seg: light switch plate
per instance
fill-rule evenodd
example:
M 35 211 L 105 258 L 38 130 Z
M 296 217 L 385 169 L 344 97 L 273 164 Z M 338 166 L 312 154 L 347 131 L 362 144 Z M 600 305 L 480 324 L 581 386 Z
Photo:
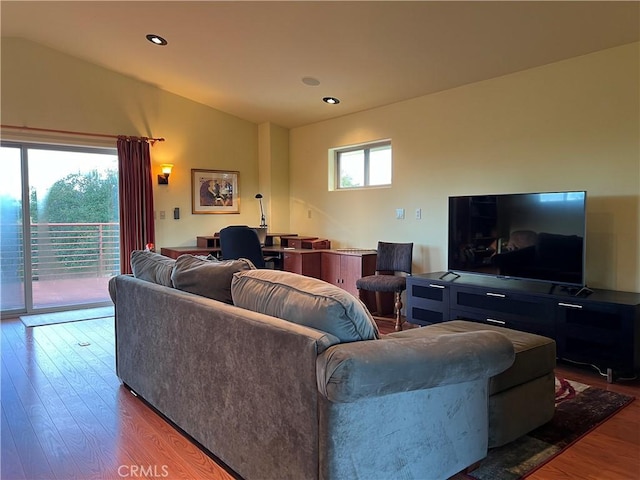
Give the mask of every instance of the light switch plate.
M 405 218 L 405 212 L 404 208 L 397 208 L 396 211 L 396 219 L 397 219 L 401 220 Z

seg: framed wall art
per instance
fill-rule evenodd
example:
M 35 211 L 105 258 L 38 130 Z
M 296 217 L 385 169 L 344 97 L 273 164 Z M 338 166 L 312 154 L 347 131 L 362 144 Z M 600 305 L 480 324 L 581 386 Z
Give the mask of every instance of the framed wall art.
M 239 172 L 234 171 L 191 169 L 192 193 L 192 214 L 236 214 L 240 212 L 239 207 L 239 192 L 238 188 Z

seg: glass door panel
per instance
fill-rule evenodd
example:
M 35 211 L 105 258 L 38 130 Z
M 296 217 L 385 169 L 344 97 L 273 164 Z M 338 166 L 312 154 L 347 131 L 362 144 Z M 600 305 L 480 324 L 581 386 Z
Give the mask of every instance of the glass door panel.
M 0 311 L 24 311 L 26 306 L 25 299 L 23 229 L 21 148 L 17 147 L 9 147 L 1 146 L 0 151 L 0 163 L 3 172 L 0 176 Z
M 119 237 L 117 156 L 115 152 L 94 149 L 63 150 L 28 148 L 29 208 L 31 219 L 31 233 L 30 237 L 33 301 L 33 309 L 44 309 L 83 304 L 99 304 L 110 301 L 107 286 L 109 278 L 119 272 Z

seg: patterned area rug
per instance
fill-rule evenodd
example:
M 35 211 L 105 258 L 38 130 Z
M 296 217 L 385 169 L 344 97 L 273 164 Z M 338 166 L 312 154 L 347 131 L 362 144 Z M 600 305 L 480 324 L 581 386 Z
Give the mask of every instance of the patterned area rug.
M 21 316 L 20 319 L 26 327 L 33 327 L 79 321 L 114 316 L 114 307 L 111 306 L 59 312 L 45 314 L 29 315 Z
M 594 428 L 605 421 L 634 400 L 634 397 L 608 391 L 572 381 L 556 378 L 556 413 L 552 420 L 521 438 L 504 446 L 490 450 L 488 456 L 481 463 L 479 467 L 468 474 L 470 478 L 481 480 L 514 480 L 522 478 L 539 468 Z

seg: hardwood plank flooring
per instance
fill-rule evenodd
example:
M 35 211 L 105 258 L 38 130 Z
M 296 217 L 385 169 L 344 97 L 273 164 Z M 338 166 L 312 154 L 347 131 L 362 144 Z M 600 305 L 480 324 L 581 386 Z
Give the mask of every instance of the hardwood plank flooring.
M 27 328 L 17 319 L 4 319 L 1 323 L 1 444 L 0 475 L 3 480 L 60 479 L 174 478 L 228 480 L 234 477 L 139 399 L 131 395 L 120 383 L 115 374 L 113 319 L 99 319 L 32 328 Z M 640 402 L 636 401 L 529 477 L 536 480 L 589 479 L 607 480 L 640 478 Z M 639 381 L 611 384 L 590 370 L 561 365 L 557 372 L 566 378 L 636 396 L 640 394 Z M 381 319 L 379 323 L 382 333 L 392 332 L 393 324 Z
M 211 458 L 121 385 L 115 374 L 113 318 L 27 328 L 18 319 L 2 320 L 2 437 L 0 471 L 2 479 L 48 479 L 174 478 L 227 480 L 234 478 Z

